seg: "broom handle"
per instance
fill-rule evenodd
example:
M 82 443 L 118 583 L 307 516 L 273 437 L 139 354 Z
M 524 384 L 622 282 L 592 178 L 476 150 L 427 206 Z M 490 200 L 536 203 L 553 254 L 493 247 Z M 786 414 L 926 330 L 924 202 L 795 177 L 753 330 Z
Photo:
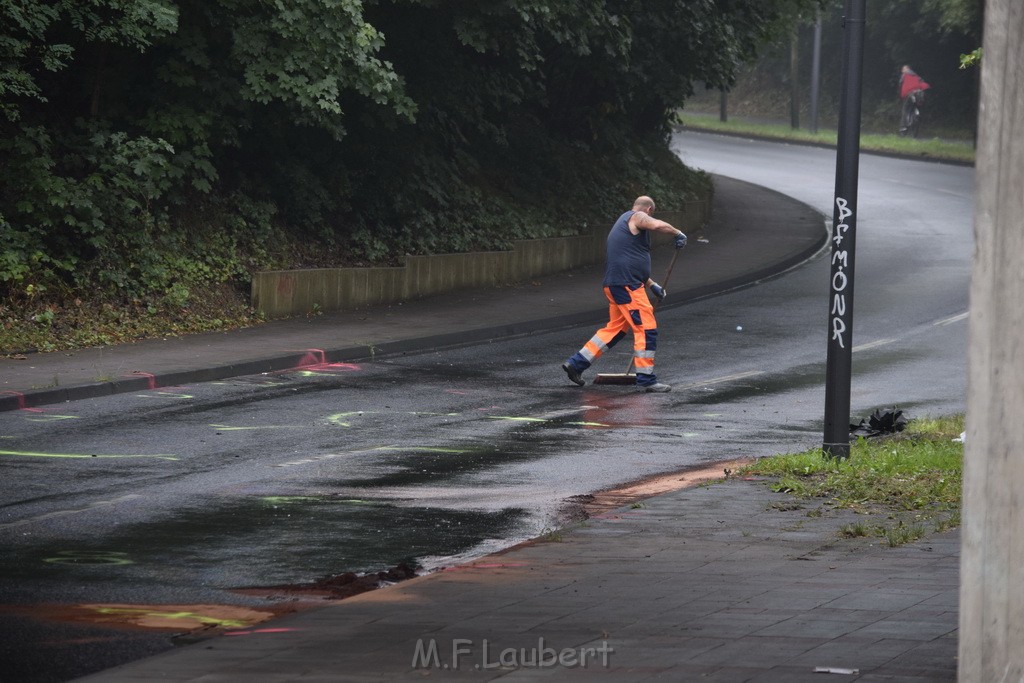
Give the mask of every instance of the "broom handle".
M 662 286 L 666 287 L 671 275 L 679 253 L 680 249 L 675 249 L 671 260 L 666 273 Z
M 663 287 L 666 287 L 671 275 L 679 253 L 680 249 L 675 249 L 662 284 Z M 634 370 L 635 362 L 635 358 L 632 358 L 625 374 L 629 374 Z M 656 309 L 658 301 L 657 302 L 652 303 L 652 309 Z

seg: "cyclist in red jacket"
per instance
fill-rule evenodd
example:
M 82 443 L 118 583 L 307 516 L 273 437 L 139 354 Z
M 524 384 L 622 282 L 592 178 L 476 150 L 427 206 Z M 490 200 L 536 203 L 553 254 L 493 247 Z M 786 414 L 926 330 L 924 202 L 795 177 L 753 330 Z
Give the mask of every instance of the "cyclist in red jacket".
M 919 108 L 924 102 L 924 91 L 932 87 L 921 78 L 907 65 L 902 65 L 899 84 L 902 106 L 899 127 L 899 135 L 905 135 L 911 131 L 916 137 L 916 130 L 920 114 Z

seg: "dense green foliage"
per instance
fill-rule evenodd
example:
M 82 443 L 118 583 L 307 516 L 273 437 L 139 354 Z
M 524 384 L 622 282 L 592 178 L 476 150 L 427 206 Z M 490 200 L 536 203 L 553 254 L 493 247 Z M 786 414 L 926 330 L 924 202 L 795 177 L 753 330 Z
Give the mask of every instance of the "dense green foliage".
M 664 157 L 669 112 L 689 94 L 695 81 L 723 84 L 794 8 L 814 0 L 486 0 L 463 2 L 439 0 L 0 0 L 0 305 L 15 309 L 32 301 L 57 301 L 101 292 L 144 307 L 186 305 L 196 283 L 244 282 L 253 269 L 316 264 L 394 263 L 405 254 L 504 247 L 513 239 L 575 233 L 587 222 L 606 221 L 637 193 L 651 193 L 668 209 L 701 181 Z

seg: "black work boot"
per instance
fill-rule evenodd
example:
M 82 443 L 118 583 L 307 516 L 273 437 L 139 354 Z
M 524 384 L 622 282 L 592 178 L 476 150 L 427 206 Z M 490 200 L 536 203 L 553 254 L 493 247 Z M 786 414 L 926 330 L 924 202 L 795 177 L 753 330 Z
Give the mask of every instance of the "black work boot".
M 561 367 L 566 373 L 570 381 L 580 386 L 584 386 L 586 382 L 582 377 L 580 372 L 568 363 L 563 363 Z

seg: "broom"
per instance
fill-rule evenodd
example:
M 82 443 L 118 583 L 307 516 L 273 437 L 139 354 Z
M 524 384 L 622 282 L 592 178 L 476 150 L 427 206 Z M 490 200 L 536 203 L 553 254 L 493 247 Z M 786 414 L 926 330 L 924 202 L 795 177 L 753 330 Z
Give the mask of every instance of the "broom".
M 592 384 L 621 385 L 634 385 L 636 382 L 636 375 L 633 371 L 635 363 L 635 356 L 630 361 L 625 373 L 602 373 L 595 376 Z M 668 282 L 680 250 L 675 249 L 661 287 L 667 288 Z M 656 308 L 658 301 L 652 302 L 652 308 Z

